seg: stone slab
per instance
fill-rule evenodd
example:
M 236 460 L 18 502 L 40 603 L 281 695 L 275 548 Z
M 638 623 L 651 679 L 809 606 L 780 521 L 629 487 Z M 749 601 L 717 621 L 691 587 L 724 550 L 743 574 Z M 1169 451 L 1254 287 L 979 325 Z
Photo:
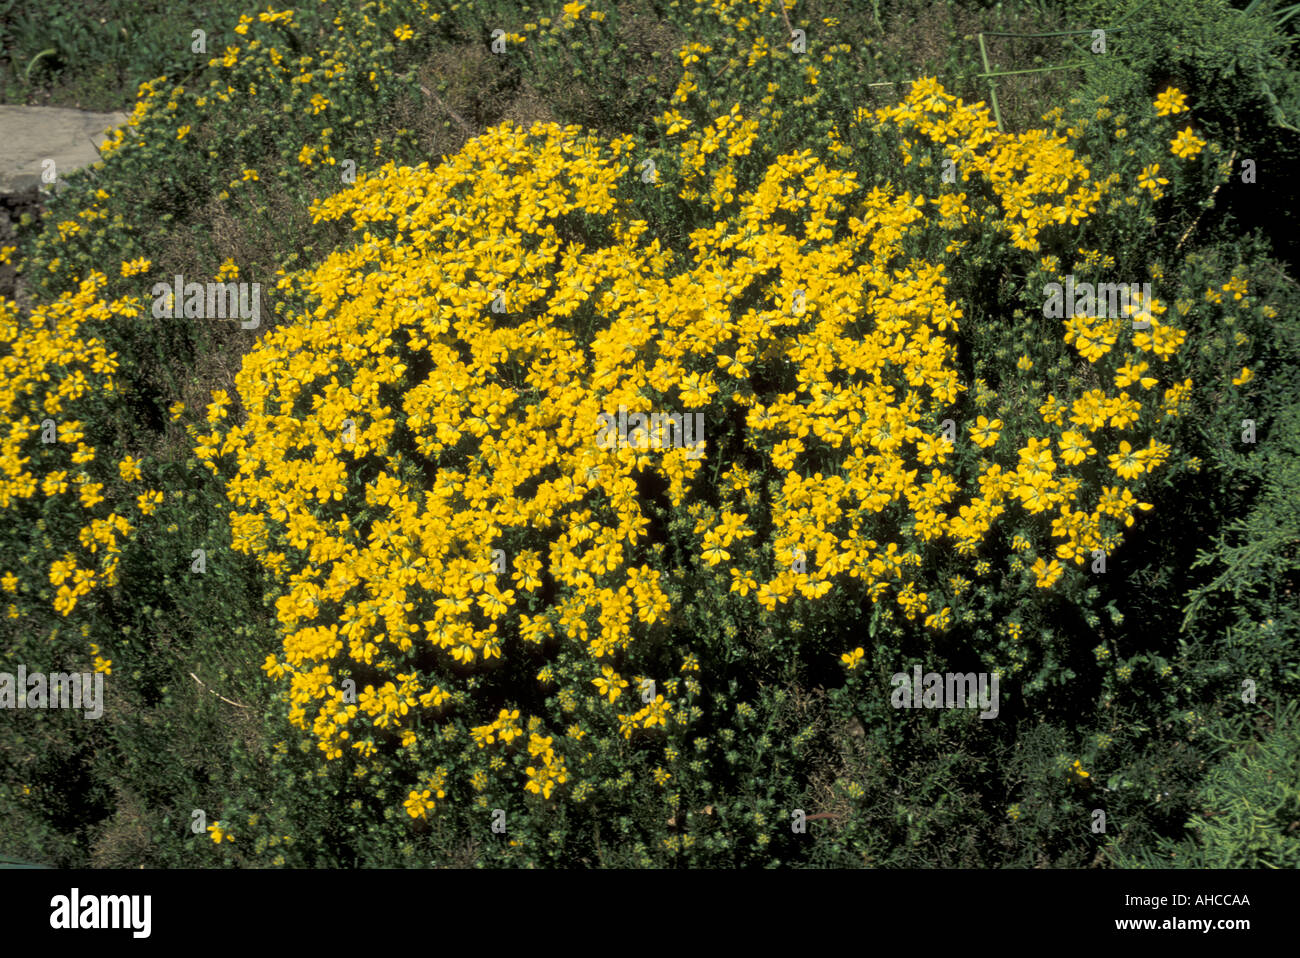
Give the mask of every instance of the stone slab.
M 98 113 L 62 108 L 10 105 L 0 105 L 0 193 L 14 193 L 33 187 L 49 190 L 52 186 L 56 189 L 66 174 L 99 160 L 98 147 L 107 136 L 108 131 L 127 122 L 128 116 L 123 112 Z M 58 180 L 55 184 L 43 184 L 42 175 L 46 160 L 53 160 Z

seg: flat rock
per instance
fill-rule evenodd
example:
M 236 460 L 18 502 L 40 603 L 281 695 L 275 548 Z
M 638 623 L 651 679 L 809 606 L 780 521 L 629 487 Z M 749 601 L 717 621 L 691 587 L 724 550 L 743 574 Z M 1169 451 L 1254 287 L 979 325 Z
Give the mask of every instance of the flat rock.
M 128 115 L 121 112 L 99 113 L 60 108 L 12 105 L 0 105 L 0 193 L 15 193 L 33 187 L 50 189 L 52 185 L 41 182 L 46 160 L 53 160 L 57 180 L 53 187 L 57 189 L 64 176 L 76 169 L 92 164 L 99 159 L 98 148 L 111 128 L 127 123 Z

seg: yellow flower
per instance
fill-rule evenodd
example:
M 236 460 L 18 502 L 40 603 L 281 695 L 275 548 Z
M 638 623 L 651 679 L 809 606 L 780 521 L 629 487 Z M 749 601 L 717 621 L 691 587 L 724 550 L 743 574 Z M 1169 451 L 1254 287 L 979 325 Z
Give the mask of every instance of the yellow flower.
M 405 809 L 411 818 L 427 818 L 427 812 L 435 806 L 430 788 L 419 791 L 411 790 L 404 804 Z
M 1036 577 L 1036 586 L 1040 588 L 1048 588 L 1056 582 L 1064 572 L 1064 568 L 1060 562 L 1054 559 L 1050 563 L 1039 557 L 1034 563 L 1031 570 Z
M 119 464 L 119 475 L 125 481 L 137 481 L 141 479 L 140 460 L 130 456 L 126 456 Z
M 1139 175 L 1138 182 L 1139 187 L 1147 189 L 1153 193 L 1159 192 L 1158 185 L 1168 185 L 1168 179 L 1158 176 L 1160 167 L 1158 163 L 1154 164 L 1150 164 L 1143 168 Z
M 1234 300 L 1240 300 L 1248 293 L 1248 283 L 1246 279 L 1234 276 L 1230 280 L 1221 287 L 1223 292 L 1232 292 Z
M 628 687 L 628 682 L 621 678 L 610 666 L 602 666 L 603 678 L 592 679 L 592 684 L 596 685 L 599 694 L 603 697 L 607 697 L 610 703 L 614 702 L 617 697 L 622 694 L 622 689 Z
M 684 117 L 675 110 L 670 110 L 657 119 L 667 124 L 666 135 L 671 136 L 688 129 L 691 124 L 690 120 Z
M 1062 452 L 1062 458 L 1069 465 L 1076 465 L 1084 461 L 1088 455 L 1093 455 L 1096 451 L 1085 434 L 1074 430 L 1068 430 L 1063 432 L 1058 444 Z
M 1120 443 L 1119 451 L 1108 458 L 1109 466 L 1125 479 L 1131 479 L 1140 475 L 1146 470 L 1139 453 L 1133 449 L 1130 443 L 1126 440 Z
M 849 670 L 854 670 L 865 655 L 863 647 L 859 647 L 849 653 L 845 653 L 841 655 L 841 660 Z
M 1251 381 L 1254 377 L 1253 372 L 1246 367 L 1242 367 L 1241 371 L 1237 376 L 1233 378 L 1232 383 L 1237 386 L 1243 385 Z
M 85 483 L 81 485 L 79 492 L 79 497 L 83 507 L 88 509 L 103 501 L 105 497 L 100 493 L 103 488 L 103 483 Z
M 1197 155 L 1207 142 L 1195 136 L 1190 126 L 1178 133 L 1171 143 L 1171 151 L 1180 158 L 1186 159 Z
M 729 571 L 733 580 L 729 591 L 738 592 L 742 597 L 747 596 L 749 592 L 758 588 L 757 580 L 750 574 L 734 568 Z
M 1149 364 L 1144 361 L 1135 363 L 1130 360 L 1118 367 L 1114 381 L 1116 386 L 1122 389 L 1137 381 L 1143 389 L 1149 389 L 1158 384 L 1158 379 L 1143 375 L 1149 368 Z
M 208 830 L 211 834 L 211 838 L 215 844 L 219 844 L 223 841 L 229 842 L 233 842 L 233 836 L 223 829 L 220 822 L 215 822 L 208 826 Z
M 977 418 L 976 425 L 970 428 L 970 432 L 973 442 L 982 448 L 986 448 L 995 444 L 1000 435 L 999 431 L 1003 424 L 1001 419 L 995 419 L 991 421 L 982 415 Z
M 1154 104 L 1158 116 L 1167 116 L 1187 111 L 1185 94 L 1171 86 L 1157 96 Z
M 209 424 L 214 424 L 225 417 L 226 413 L 226 407 L 230 404 L 231 400 L 226 391 L 218 389 L 211 393 L 213 400 L 207 407 L 207 420 Z

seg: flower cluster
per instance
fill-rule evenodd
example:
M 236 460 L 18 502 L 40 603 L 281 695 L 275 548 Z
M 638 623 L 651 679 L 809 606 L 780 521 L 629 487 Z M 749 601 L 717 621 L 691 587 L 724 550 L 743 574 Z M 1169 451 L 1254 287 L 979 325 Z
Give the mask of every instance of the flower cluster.
M 123 541 L 133 532 L 132 521 L 124 513 L 135 494 L 128 490 L 142 479 L 139 460 L 129 456 L 114 464 L 102 464 L 88 432 L 94 409 L 117 392 L 118 359 L 92 331 L 94 324 L 138 313 L 138 301 L 130 297 L 106 301 L 100 294 L 107 277 L 93 272 L 74 294 L 69 293 L 21 318 L 16 304 L 0 299 L 0 408 L 6 427 L 0 438 L 0 510 L 7 511 L 6 526 L 13 531 L 35 524 L 46 533 L 46 545 L 39 555 L 24 556 L 24 567 L 34 560 L 42 564 L 46 582 L 55 587 L 53 609 L 65 617 L 97 586 L 112 586 L 116 583 Z M 5 569 L 6 592 L 40 592 L 44 583 L 34 576 L 21 585 L 26 569 Z M 138 494 L 149 503 L 140 509 L 146 515 L 163 495 L 154 489 Z M 22 614 L 18 605 L 10 604 L 6 615 L 16 619 Z M 57 546 L 49 535 L 62 534 Z M 46 549 L 59 557 L 50 560 Z
M 551 124 L 494 127 L 436 169 L 389 167 L 315 206 L 318 220 L 349 219 L 360 240 L 312 270 L 286 276 L 279 287 L 315 305 L 292 322 L 268 331 L 236 379 L 244 418 L 199 436 L 199 457 L 227 477 L 234 548 L 257 557 L 282 584 L 276 607 L 285 645 L 266 670 L 290 678 L 291 719 L 314 732 L 327 758 L 373 751 L 387 733 L 466 728 L 479 750 L 508 749 L 530 729 L 525 789 L 549 799 L 568 772 L 541 715 L 505 707 L 492 722 L 475 722 L 477 682 L 504 657 L 546 655 L 538 684 L 561 683 L 560 709 L 580 715 L 577 728 L 644 735 L 691 711 L 662 693 L 633 713 L 609 709 L 628 683 L 616 672 L 674 609 L 655 508 L 638 483 L 653 474 L 668 507 L 692 516 L 698 569 L 766 612 L 847 589 L 877 601 L 890 593 L 905 619 L 942 632 L 953 619 L 941 590 L 917 581 L 926 553 L 946 540 L 970 556 L 1008 508 L 1050 517 L 1057 555 L 1032 564 L 1035 584 L 1047 589 L 1094 548 L 1112 548 L 1140 503 L 1121 485 L 1095 490 L 1068 470 L 1095 454 L 1098 429 L 1132 427 L 1141 408 L 1126 392 L 1045 401 L 1041 422 L 1058 430 L 1005 450 L 1001 420 L 979 417 L 968 433 L 985 456 L 970 476 L 940 424 L 963 391 L 951 338 L 963 314 L 948 294 L 945 264 L 916 260 L 910 246 L 927 228 L 980 227 L 961 193 L 941 201 L 883 186 L 861 193 L 854 174 L 828 167 L 808 150 L 739 166 L 755 147 L 758 126 L 735 107 L 683 136 L 675 155 L 682 177 L 672 184 L 637 177 L 636 143 Z M 999 135 L 986 114 L 925 81 L 875 123 L 942 143 L 970 182 L 1001 200 L 999 226 L 1017 248 L 1036 249 L 1040 231 L 1090 214 L 1110 180 L 1088 186 L 1087 170 L 1061 137 Z M 704 414 L 704 451 L 596 443 L 602 413 L 648 414 L 664 408 Z M 657 238 L 636 203 L 666 188 L 722 218 L 689 234 L 689 260 Z M 1121 333 L 1072 318 L 1064 333 L 1094 363 L 1119 346 Z M 1108 461 L 1124 481 L 1164 462 L 1169 450 L 1154 442 L 1136 451 L 1125 441 Z M 1152 318 L 1149 331 L 1129 333 L 1134 349 L 1166 360 L 1182 337 Z M 719 474 L 716 507 L 699 495 L 708 469 Z M 1135 352 L 1122 375 L 1151 387 Z M 357 705 L 345 705 L 345 681 L 364 686 Z

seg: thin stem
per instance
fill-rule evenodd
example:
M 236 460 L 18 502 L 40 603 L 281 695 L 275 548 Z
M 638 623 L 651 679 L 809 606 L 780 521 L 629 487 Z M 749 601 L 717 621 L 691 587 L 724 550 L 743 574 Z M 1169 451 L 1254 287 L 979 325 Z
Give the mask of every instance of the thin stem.
M 1003 133 L 1003 126 L 996 91 L 995 79 L 990 75 L 988 78 L 991 97 L 991 102 L 998 131 Z M 977 36 L 979 47 L 984 69 L 986 74 L 991 73 L 991 66 L 988 58 L 986 45 L 984 39 L 984 35 L 981 31 Z

